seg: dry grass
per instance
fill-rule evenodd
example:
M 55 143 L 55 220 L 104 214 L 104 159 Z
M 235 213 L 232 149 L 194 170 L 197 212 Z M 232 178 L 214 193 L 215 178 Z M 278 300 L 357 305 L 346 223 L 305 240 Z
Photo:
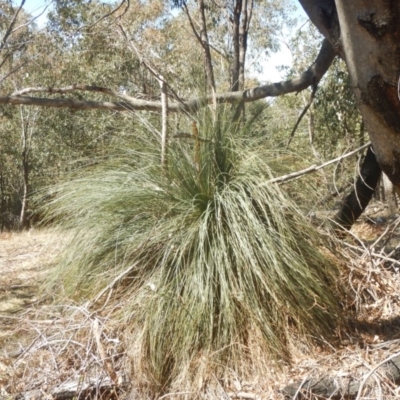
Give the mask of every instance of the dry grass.
M 281 369 L 271 369 L 267 362 L 257 355 L 263 352 L 248 343 L 253 360 L 252 375 L 233 370 L 226 374 L 224 380 L 214 379 L 202 383 L 202 391 L 196 395 L 200 398 L 285 399 L 281 391 L 287 384 L 313 378 L 330 376 L 345 387 L 351 378 L 361 381 L 383 360 L 400 351 L 400 294 L 399 263 L 385 259 L 381 245 L 391 236 L 400 234 L 396 221 L 384 226 L 384 236 L 379 225 L 374 239 L 371 235 L 371 224 L 359 223 L 354 231 L 360 234 L 368 232 L 368 243 L 356 236 L 347 238 L 341 247 L 349 262 L 343 267 L 341 279 L 352 287 L 355 295 L 353 300 L 346 305 L 353 318 L 353 330 L 349 332 L 333 347 L 322 342 L 307 351 L 290 344 L 293 357 L 291 364 L 283 364 Z M 29 392 L 39 398 L 54 393 L 71 390 L 87 394 L 88 385 L 109 398 L 124 397 L 123 392 L 129 393 L 131 399 L 143 399 L 143 388 L 135 386 L 135 376 L 125 367 L 130 364 L 126 350 L 133 339 L 124 335 L 124 327 L 118 324 L 114 317 L 119 311 L 109 304 L 94 307 L 90 304 L 78 305 L 51 306 L 34 302 L 26 305 L 15 313 L 1 312 L 2 325 L 8 327 L 8 340 L 5 344 L 3 330 L 2 353 L 0 360 L 0 397 L 13 398 L 17 393 Z M 9 237 L 1 236 L 1 260 L 7 271 L 1 278 L 2 286 L 16 282 L 35 289 L 51 257 L 48 245 L 56 246 L 61 240 L 46 232 L 34 232 L 29 234 L 14 234 Z M 395 399 L 400 397 L 399 388 L 384 374 L 382 369 L 377 369 L 365 384 L 359 399 Z M 164 397 L 170 399 L 192 399 L 193 394 L 183 389 Z M 119 395 L 102 392 L 101 387 L 110 386 L 114 382 L 114 388 L 122 388 Z M 37 298 L 38 293 L 31 289 L 32 298 Z M 5 348 L 15 350 L 6 353 Z

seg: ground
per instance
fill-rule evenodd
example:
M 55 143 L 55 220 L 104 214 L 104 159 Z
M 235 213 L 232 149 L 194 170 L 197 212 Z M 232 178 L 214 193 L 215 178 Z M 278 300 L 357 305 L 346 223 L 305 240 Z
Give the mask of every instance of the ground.
M 0 399 L 34 399 L 79 397 L 89 387 L 122 387 L 126 377 L 123 370 L 124 351 L 118 330 L 109 322 L 107 315 L 93 312 L 89 303 L 57 306 L 51 302 L 52 294 L 44 292 L 41 283 L 53 266 L 53 260 L 65 239 L 62 235 L 46 230 L 34 230 L 21 233 L 1 233 L 0 241 Z M 283 389 L 288 385 L 298 385 L 310 379 L 328 378 L 338 386 L 357 382 L 357 389 L 365 376 L 384 360 L 394 356 L 400 351 L 400 280 L 397 247 L 399 242 L 400 222 L 397 215 L 390 217 L 375 214 L 371 207 L 368 217 L 364 217 L 344 239 L 338 249 L 348 261 L 343 268 L 343 282 L 349 285 L 352 292 L 346 305 L 351 315 L 353 328 L 343 333 L 336 344 L 317 343 L 312 352 L 306 354 L 293 348 L 293 363 L 273 372 L 267 377 L 261 375 L 245 381 L 240 377 L 219 383 L 223 398 L 266 399 L 285 399 Z M 385 372 L 383 367 L 373 373 L 360 392 L 353 395 L 359 399 L 391 399 L 400 398 L 400 389 Z M 171 395 L 167 398 L 185 398 L 178 395 Z
M 4 232 L 0 234 L 0 323 L 2 328 L 0 332 L 0 395 L 7 393 L 7 387 L 10 381 L 12 372 L 10 367 L 31 338 L 31 332 L 27 332 L 25 324 L 20 323 L 26 310 L 36 308 L 40 309 L 40 301 L 42 297 L 40 291 L 40 284 L 51 266 L 51 262 L 60 247 L 60 238 L 55 236 L 49 231 L 32 231 L 21 233 Z

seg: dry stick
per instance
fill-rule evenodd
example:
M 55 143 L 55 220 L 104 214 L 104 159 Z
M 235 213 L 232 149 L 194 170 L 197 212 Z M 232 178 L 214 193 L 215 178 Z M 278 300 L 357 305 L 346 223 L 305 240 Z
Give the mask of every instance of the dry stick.
M 293 400 L 296 400 L 298 395 L 299 395 L 301 390 L 308 379 L 308 377 L 305 377 L 297 389 L 295 395 L 293 396 Z
M 259 185 L 260 186 L 266 185 L 272 183 L 276 183 L 296 179 L 306 174 L 314 172 L 318 170 L 334 163 L 340 161 L 357 153 L 370 146 L 370 142 L 360 147 L 355 150 L 343 155 L 329 161 L 325 163 L 318 165 L 315 164 L 303 170 L 292 173 L 275 178 L 269 180 Z
M 379 368 L 386 363 L 399 356 L 400 356 L 400 352 L 396 353 L 387 358 L 377 365 L 371 370 L 369 372 L 364 378 L 360 385 L 357 396 L 355 399 L 356 400 L 360 400 L 362 393 L 363 387 L 364 389 L 365 384 L 371 375 Z
M 387 261 L 400 265 L 400 261 L 378 253 L 373 252 L 369 252 L 370 255 L 381 259 Z M 362 250 L 358 247 L 345 242 L 342 242 L 347 247 L 360 251 Z
M 317 85 L 313 85 L 313 87 L 311 95 L 309 101 L 304 108 L 291 132 L 288 142 L 286 146 L 286 150 L 288 149 L 294 136 L 297 129 L 304 116 L 305 115 L 312 104 L 318 87 Z
M 132 52 L 138 57 L 140 61 L 158 81 L 161 79 L 172 94 L 175 99 L 178 103 L 174 105 L 179 108 L 173 111 L 180 111 L 178 110 L 184 111 L 187 106 L 186 104 L 180 97 L 172 87 L 168 83 L 156 69 L 150 65 L 150 63 L 146 60 L 144 58 L 127 34 L 124 28 L 120 22 L 118 25 L 124 37 L 128 44 L 128 46 Z M 136 100 L 132 96 L 131 99 Z M 161 105 L 161 111 L 162 109 L 162 103 Z M 168 105 L 168 109 L 170 110 Z
M 128 10 L 130 6 L 130 0 L 122 0 L 121 4 L 120 4 L 114 9 L 108 13 L 104 15 L 92 24 L 88 26 L 84 26 L 83 28 L 89 29 L 93 27 L 99 23 L 103 20 L 109 17 L 114 14 L 122 7 L 125 2 L 127 2 L 127 6 L 122 14 L 116 17 L 116 18 L 120 19 Z
M 255 400 L 258 398 L 256 394 L 249 393 L 245 392 L 234 392 L 232 393 L 228 393 L 229 397 L 232 398 L 238 398 L 248 400 Z
M 153 75 L 155 76 L 159 83 L 161 91 L 161 104 L 162 120 L 161 143 L 161 165 L 163 168 L 167 168 L 168 139 L 168 100 L 167 87 L 168 85 L 163 76 L 157 71 L 146 61 L 143 58 L 139 51 L 129 38 L 126 32 L 121 24 L 118 24 L 121 30 L 131 49 L 137 55 L 140 60 Z
M 118 385 L 118 378 L 117 374 L 110 361 L 109 357 L 107 357 L 103 346 L 101 342 L 101 333 L 99 327 L 99 321 L 96 317 L 93 322 L 93 331 L 95 338 L 95 339 L 100 356 L 101 359 L 103 363 L 103 365 L 109 376 L 115 385 Z
M 169 393 L 165 394 L 157 399 L 160 400 L 167 398 L 171 396 L 175 396 L 186 395 L 194 394 L 194 392 L 176 392 L 174 393 Z

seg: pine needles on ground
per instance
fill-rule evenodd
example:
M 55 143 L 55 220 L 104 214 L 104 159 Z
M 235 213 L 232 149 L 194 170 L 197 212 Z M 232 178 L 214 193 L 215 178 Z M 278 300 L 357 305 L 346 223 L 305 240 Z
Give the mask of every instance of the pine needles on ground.
M 330 339 L 340 324 L 340 306 L 337 285 L 338 268 L 324 253 L 319 235 L 309 224 L 282 188 L 275 184 L 263 184 L 272 177 L 271 166 L 280 161 L 247 135 L 248 124 L 241 128 L 235 126 L 225 113 L 214 120 L 204 118 L 198 122 L 201 141 L 190 143 L 176 140 L 171 144 L 167 171 L 159 166 L 159 150 L 157 146 L 132 149 L 92 168 L 85 176 L 71 180 L 56 188 L 48 213 L 49 218 L 59 220 L 61 227 L 75 231 L 75 237 L 62 254 L 57 277 L 52 282 L 69 295 L 78 294 L 93 297 L 129 267 L 129 273 L 121 283 L 118 299 L 130 337 L 135 379 L 147 383 L 159 394 L 173 387 L 191 387 L 195 382 L 199 390 L 211 374 L 220 373 L 228 366 L 233 369 L 251 361 L 251 346 L 259 346 L 263 355 L 272 359 L 288 359 L 290 355 L 288 342 L 301 336 L 306 343 L 308 337 Z

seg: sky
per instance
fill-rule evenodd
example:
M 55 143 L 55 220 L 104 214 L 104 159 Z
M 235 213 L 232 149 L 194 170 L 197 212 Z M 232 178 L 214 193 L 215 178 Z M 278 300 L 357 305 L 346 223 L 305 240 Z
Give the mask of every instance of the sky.
M 282 80 L 285 74 L 276 68 L 283 65 L 286 66 L 292 66 L 292 57 L 290 52 L 284 42 L 287 39 L 289 32 L 283 32 L 282 42 L 280 50 L 262 61 L 263 67 L 263 73 L 261 74 L 254 72 L 250 74 L 257 78 L 261 83 L 272 82 L 276 82 Z M 27 11 L 34 16 L 44 13 L 35 21 L 39 26 L 44 25 L 46 21 L 46 13 L 51 7 L 51 6 L 43 13 L 45 9 L 53 0 L 26 0 L 25 7 L 24 7 Z M 306 15 L 300 6 L 299 6 L 295 15 L 299 20 L 300 24 L 307 19 Z M 296 0 L 291 0 L 294 4 L 298 4 Z
M 46 14 L 49 9 L 51 6 L 46 10 L 46 6 L 48 6 L 51 2 L 51 0 L 26 0 L 24 7 L 25 10 L 33 16 L 37 16 L 41 14 L 42 14 L 35 22 L 40 26 L 45 24 L 46 20 Z

